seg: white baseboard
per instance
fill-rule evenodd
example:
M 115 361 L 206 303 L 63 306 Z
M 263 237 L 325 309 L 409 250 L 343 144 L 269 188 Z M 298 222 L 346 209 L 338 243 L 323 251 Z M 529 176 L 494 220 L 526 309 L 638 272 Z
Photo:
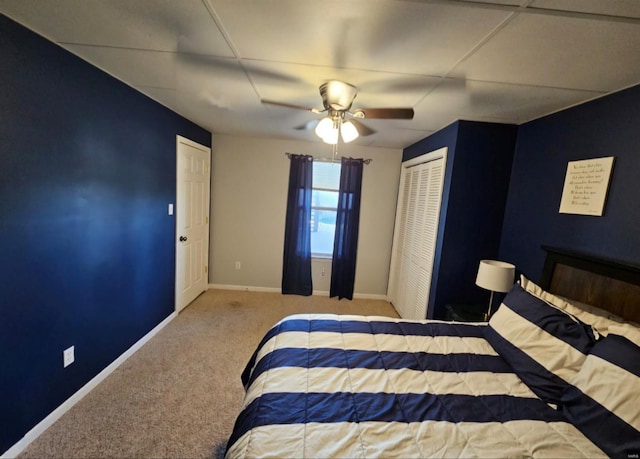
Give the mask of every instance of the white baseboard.
M 232 290 L 245 291 L 261 292 L 276 293 L 282 293 L 280 288 L 265 287 L 243 286 L 239 285 L 223 284 L 208 284 L 210 289 Z
M 259 287 L 223 284 L 209 284 L 207 288 L 211 289 L 232 290 L 245 291 L 264 292 L 275 293 L 281 293 L 281 288 L 265 287 Z M 377 294 L 355 293 L 353 294 L 354 299 L 365 299 L 382 300 L 387 301 L 387 297 L 386 294 Z M 315 290 L 311 293 L 315 296 L 323 296 L 328 297 L 330 292 L 328 291 L 323 291 Z
M 131 356 L 179 314 L 172 312 L 169 316 L 156 326 L 99 373 L 46 417 L 29 431 L 25 436 L 0 456 L 0 459 L 14 458 L 22 452 L 32 442 L 78 402 Z
M 354 299 L 363 299 L 382 300 L 388 302 L 386 294 L 376 294 L 354 293 Z

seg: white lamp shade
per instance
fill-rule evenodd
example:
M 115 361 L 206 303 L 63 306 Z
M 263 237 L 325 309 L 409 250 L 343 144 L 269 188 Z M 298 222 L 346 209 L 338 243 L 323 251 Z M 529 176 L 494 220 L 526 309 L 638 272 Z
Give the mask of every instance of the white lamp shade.
M 339 130 L 336 124 L 332 118 L 326 117 L 320 121 L 316 127 L 315 132 L 326 143 L 334 145 L 338 143 Z
M 339 130 L 337 129 L 333 128 L 327 132 L 322 138 L 323 142 L 324 142 L 328 144 L 334 145 L 338 143 Z
M 330 133 L 333 129 L 333 121 L 331 118 L 327 117 L 321 120 L 318 124 L 315 129 L 315 132 L 319 137 L 324 139 L 324 137 Z
M 340 129 L 342 138 L 345 143 L 348 143 L 356 139 L 359 135 L 357 130 L 355 126 L 352 122 L 347 120 L 343 122 Z
M 513 287 L 515 272 L 515 266 L 512 264 L 500 261 L 492 260 L 481 260 L 479 266 L 476 281 L 476 285 L 488 290 L 495 292 L 507 292 Z

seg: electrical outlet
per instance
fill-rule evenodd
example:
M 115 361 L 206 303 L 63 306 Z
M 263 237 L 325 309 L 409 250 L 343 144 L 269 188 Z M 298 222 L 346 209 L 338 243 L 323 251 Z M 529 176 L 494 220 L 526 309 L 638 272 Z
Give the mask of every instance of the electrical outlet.
M 63 351 L 63 365 L 65 368 L 74 362 L 75 358 L 74 353 L 74 346 L 72 346 Z
M 240 261 L 236 261 L 235 264 L 235 268 L 236 270 L 240 270 L 241 268 L 241 263 Z

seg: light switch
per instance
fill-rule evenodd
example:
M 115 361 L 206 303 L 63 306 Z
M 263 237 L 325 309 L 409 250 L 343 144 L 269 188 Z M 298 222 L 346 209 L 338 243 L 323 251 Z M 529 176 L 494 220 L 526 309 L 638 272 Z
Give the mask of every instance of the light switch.
M 71 346 L 63 351 L 63 367 L 66 367 L 65 368 L 74 362 L 75 358 L 74 353 L 74 346 Z
M 168 203 L 168 215 L 173 215 L 174 211 L 174 206 L 171 202 L 169 205 Z

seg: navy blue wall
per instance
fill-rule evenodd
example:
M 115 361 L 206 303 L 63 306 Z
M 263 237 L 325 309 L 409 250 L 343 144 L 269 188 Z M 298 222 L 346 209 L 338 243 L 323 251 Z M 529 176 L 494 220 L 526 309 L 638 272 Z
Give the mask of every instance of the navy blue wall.
M 620 92 L 528 123 L 520 126 L 499 256 L 513 261 L 519 270 L 534 280 L 539 280 L 545 255 L 540 246 L 544 244 L 576 250 L 640 265 L 640 85 Z M 605 212 L 602 217 L 558 214 L 567 165 L 569 161 L 600 157 L 616 156 Z
M 458 131 L 460 123 L 461 122 L 457 121 L 450 125 L 427 137 L 404 149 L 402 159 L 403 162 L 419 156 L 444 147 L 448 148 L 449 161 L 451 161 L 454 154 L 457 142 Z
M 166 317 L 174 311 L 174 217 L 167 215 L 167 204 L 175 202 L 176 134 L 181 135 L 210 147 L 211 134 L 71 54 L 0 15 L 0 363 L 0 453 L 7 450 L 42 419 Z M 74 344 L 77 362 L 63 370 L 62 350 Z
M 488 303 L 488 293 L 474 285 L 479 259 L 498 257 L 499 246 L 514 149 L 518 128 L 513 125 L 465 121 L 459 121 L 404 150 L 403 161 L 442 147 L 448 147 L 447 162 L 440 216 L 440 224 L 434 260 L 434 267 L 427 316 L 431 318 L 445 319 L 445 304 Z
M 517 131 L 517 127 L 513 125 L 461 121 L 456 148 L 456 153 L 452 168 L 452 182 L 449 192 L 449 200 L 438 276 L 434 295 L 430 300 L 429 309 L 433 311 L 433 318 L 445 319 L 445 304 L 488 303 L 488 292 L 476 286 L 475 282 L 479 261 L 483 259 L 494 259 L 498 257 L 499 247 Z

